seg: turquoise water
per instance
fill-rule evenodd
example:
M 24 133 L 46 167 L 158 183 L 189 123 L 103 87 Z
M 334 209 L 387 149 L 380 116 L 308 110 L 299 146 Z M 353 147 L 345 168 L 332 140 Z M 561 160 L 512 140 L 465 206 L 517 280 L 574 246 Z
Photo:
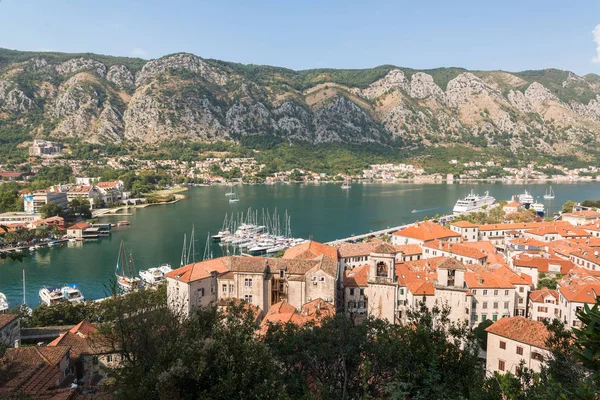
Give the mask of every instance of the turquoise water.
M 38 291 L 43 286 L 77 283 L 87 298 L 100 298 L 106 295 L 106 284 L 113 278 L 120 241 L 124 240 L 133 253 L 134 263 L 137 269 L 143 269 L 164 263 L 179 266 L 184 233 L 190 234 L 193 223 L 196 229 L 196 252 L 202 256 L 208 232 L 215 233 L 221 228 L 225 213 L 244 212 L 250 207 L 260 210 L 277 208 L 282 216 L 286 209 L 291 216 L 292 233 L 296 237 L 311 238 L 318 241 L 327 241 L 416 221 L 427 215 L 450 213 L 457 199 L 465 196 L 472 188 L 479 193 L 489 190 L 496 199 L 509 199 L 511 195 L 521 193 L 526 189 L 546 205 L 546 211 L 551 213 L 558 210 L 566 200 L 600 199 L 600 183 L 552 184 L 557 197 L 549 202 L 541 199 L 548 186 L 544 184 L 512 185 L 498 183 L 474 184 L 438 184 L 376 183 L 371 184 L 354 184 L 350 190 L 343 190 L 336 184 L 307 185 L 239 186 L 235 188 L 241 200 L 238 204 L 230 204 L 225 196 L 227 187 L 205 187 L 191 188 L 187 193 L 188 198 L 176 204 L 155 206 L 131 211 L 134 216 L 101 218 L 102 222 L 115 222 L 126 219 L 132 222 L 130 227 L 114 227 L 112 236 L 95 241 L 65 245 L 59 248 L 42 249 L 20 262 L 9 260 L 0 265 L 0 291 L 6 295 L 11 306 L 22 301 L 22 270 L 26 272 L 27 302 L 31 307 L 39 304 Z M 220 255 L 220 246 L 213 246 L 214 256 Z M 420 212 L 412 213 L 413 208 Z

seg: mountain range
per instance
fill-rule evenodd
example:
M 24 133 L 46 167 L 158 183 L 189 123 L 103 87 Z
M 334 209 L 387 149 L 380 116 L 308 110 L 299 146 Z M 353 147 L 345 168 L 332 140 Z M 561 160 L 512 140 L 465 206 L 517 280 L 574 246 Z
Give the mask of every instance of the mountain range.
M 459 68 L 419 70 L 388 65 L 360 70 L 320 69 L 297 71 L 277 67 L 239 64 L 203 58 L 188 53 L 179 53 L 148 61 L 140 59 L 88 54 L 42 53 L 0 49 L 0 142 L 29 140 L 33 138 L 66 138 L 100 144 L 129 143 L 134 145 L 155 144 L 170 140 L 201 141 L 238 140 L 250 136 L 269 136 L 284 140 L 317 143 L 370 143 L 431 146 L 463 145 L 475 148 L 497 148 L 514 152 L 532 150 L 550 154 L 585 155 L 597 147 L 600 136 L 600 76 L 593 74 L 578 76 L 571 72 L 553 69 L 517 72 L 491 71 L 470 71 Z

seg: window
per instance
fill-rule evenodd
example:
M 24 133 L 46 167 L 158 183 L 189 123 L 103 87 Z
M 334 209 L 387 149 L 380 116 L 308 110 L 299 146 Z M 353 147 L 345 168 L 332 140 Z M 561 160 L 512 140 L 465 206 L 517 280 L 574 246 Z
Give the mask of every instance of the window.
M 476 313 L 474 316 L 474 321 L 477 322 L 478 320 L 478 316 Z
M 501 360 L 499 360 L 498 365 L 498 370 L 503 371 L 505 370 L 505 361 Z
M 487 295 L 488 290 L 484 289 L 483 291 L 483 295 Z
M 350 296 L 354 296 L 354 288 L 350 288 Z
M 360 295 L 363 296 L 364 296 L 364 289 L 360 289 Z
M 361 301 L 359 303 L 359 308 L 364 308 L 364 303 L 365 302 Z
M 509 294 L 509 290 L 505 290 L 505 296 L 508 296 Z
M 494 322 L 497 321 L 498 317 L 498 315 L 494 314 L 492 317 L 492 319 Z
M 107 362 L 110 362 L 108 363 L 112 362 L 112 355 L 107 355 Z
M 487 309 L 487 302 L 483 302 L 482 307 L 483 309 Z
M 523 347 L 519 346 L 517 346 L 516 351 L 517 354 L 519 355 L 523 355 Z
M 244 281 L 244 286 L 247 287 L 252 287 L 252 279 L 250 278 L 245 278 Z
M 230 293 L 232 293 L 234 289 L 234 285 L 232 283 L 231 285 L 230 283 L 229 288 Z
M 538 312 L 542 312 L 547 313 L 548 311 L 548 307 L 544 307 L 538 306 Z
M 198 297 L 203 297 L 204 295 L 204 288 L 199 288 L 197 293 Z
M 498 309 L 498 302 L 494 302 L 493 304 L 493 308 L 496 309 Z
M 225 293 L 227 292 L 227 284 L 222 284 L 222 292 Z
M 504 302 L 504 309 L 508 309 L 509 307 L 509 302 Z
M 352 308 L 352 302 L 350 301 L 348 301 L 347 307 L 348 309 Z
M 285 270 L 280 270 L 279 273 L 280 278 L 284 278 L 285 276 Z
M 253 301 L 253 296 L 251 295 L 245 295 L 244 298 L 245 301 L 249 303 L 252 303 Z
M 487 314 L 482 314 L 482 322 L 486 321 L 487 319 Z
M 494 296 L 497 296 L 499 292 L 498 290 L 494 290 Z
M 533 360 L 542 361 L 540 362 L 544 361 L 544 357 L 539 353 L 535 351 L 534 350 L 531 354 L 531 357 Z
M 502 341 L 500 341 L 499 344 L 500 349 L 501 349 L 505 350 L 506 348 L 506 342 Z
M 326 281 L 325 280 L 325 277 L 321 277 L 318 279 L 322 282 Z
M 524 292 L 524 288 L 522 287 L 520 287 L 519 290 L 520 293 L 523 293 Z
M 519 298 L 519 299 L 518 303 L 521 304 L 523 304 L 524 299 L 523 298 Z
M 472 291 L 473 295 L 476 295 L 478 293 L 476 292 L 478 291 L 474 290 Z

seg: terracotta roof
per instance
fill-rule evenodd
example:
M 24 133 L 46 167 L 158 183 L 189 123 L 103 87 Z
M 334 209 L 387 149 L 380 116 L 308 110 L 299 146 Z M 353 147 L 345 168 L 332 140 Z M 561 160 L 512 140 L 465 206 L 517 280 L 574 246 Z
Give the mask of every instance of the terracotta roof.
M 453 258 L 449 257 L 448 256 L 445 260 L 437 265 L 437 269 L 445 269 L 460 270 L 464 270 L 466 269 L 465 265 L 461 262 Z
M 556 290 L 552 290 L 544 287 L 543 289 L 532 291 L 529 293 L 529 297 L 530 301 L 540 303 L 544 303 L 546 297 L 551 296 L 558 300 L 558 293 Z
M 293 259 L 298 258 L 309 259 L 317 257 L 321 255 L 325 255 L 332 259 L 336 261 L 338 260 L 338 253 L 337 249 L 331 246 L 323 244 L 318 242 L 312 241 L 309 241 L 293 247 L 287 250 L 286 251 L 283 257 L 285 259 Z
M 435 289 L 433 281 L 425 281 L 423 282 L 413 282 L 406 284 L 407 289 L 415 296 L 420 296 L 435 295 Z
M 304 304 L 300 312 L 304 315 L 308 317 L 313 318 L 318 322 L 324 318 L 333 317 L 336 313 L 335 307 L 331 303 L 327 302 L 320 298 Z
M 330 317 L 336 314 L 334 306 L 321 299 L 316 299 L 308 303 L 304 304 L 300 312 L 293 306 L 288 303 L 284 300 L 280 302 L 273 304 L 267 312 L 263 320 L 260 325 L 260 334 L 265 334 L 271 324 L 292 323 L 298 325 L 303 325 L 309 322 L 313 322 L 318 325 L 323 318 Z
M 93 188 L 93 186 L 89 185 L 79 185 L 71 187 L 68 191 L 68 193 L 86 193 L 90 192 Z
M 544 247 L 548 244 L 545 242 L 541 241 L 531 238 L 519 237 L 521 238 L 516 238 L 509 241 L 510 244 L 521 246 L 530 246 L 537 247 L 542 248 L 540 247 Z
M 364 256 L 368 256 L 372 251 L 372 250 L 382 241 L 378 240 L 374 243 L 373 241 L 369 242 L 351 243 L 342 243 L 338 248 L 338 253 L 340 258 L 346 258 Z
M 583 229 L 590 231 L 600 231 L 600 223 L 596 222 L 594 223 L 584 225 L 579 226 Z
M 487 332 L 491 333 L 510 339 L 523 343 L 532 345 L 540 348 L 547 349 L 546 342 L 550 334 L 543 322 L 535 321 L 522 317 L 518 316 L 516 317 L 502 318 L 486 329 Z
M 451 225 L 456 226 L 462 228 L 475 228 L 479 227 L 479 225 L 472 223 L 468 221 L 455 221 L 457 222 L 452 222 Z
M 421 246 L 417 244 L 407 244 L 405 245 L 399 245 L 395 246 L 396 250 L 401 253 L 405 256 L 417 255 L 421 255 L 423 250 Z
M 425 221 L 427 222 L 418 223 L 399 231 L 393 233 L 393 235 L 421 240 L 425 242 L 437 239 L 441 239 L 453 237 L 462 237 L 459 233 L 453 231 L 433 222 Z
M 381 254 L 395 254 L 398 252 L 396 248 L 390 244 L 383 242 L 373 249 L 372 253 Z
M 57 366 L 64 357 L 65 357 L 69 350 L 69 346 L 60 346 L 44 347 L 32 346 L 30 347 L 8 348 L 3 358 L 4 361 L 13 363 L 29 365 L 36 365 L 40 363 L 45 363 L 52 366 Z
M 506 231 L 511 230 L 517 230 L 532 229 L 544 226 L 551 223 L 547 222 L 533 222 L 529 223 L 517 223 L 497 224 L 493 224 L 481 225 L 479 228 L 480 231 L 489 231 L 502 230 Z
M 78 223 L 73 225 L 68 228 L 69 229 L 71 230 L 74 229 L 80 230 L 85 229 L 90 227 L 92 225 L 90 225 L 85 222 L 80 222 Z
M 97 185 L 98 187 L 103 188 L 110 188 L 118 185 L 121 183 L 118 181 L 111 181 L 109 182 L 98 182 Z
M 492 272 L 484 270 L 482 270 L 475 272 L 469 271 L 465 272 L 465 281 L 469 289 L 510 289 L 515 287 L 510 283 L 510 281 L 502 276 L 497 275 Z
M 0 330 L 1 330 L 9 324 L 15 320 L 19 318 L 19 314 L 12 314 L 0 313 Z
M 586 303 L 592 304 L 596 302 L 596 297 L 600 295 L 600 282 L 590 282 L 586 283 L 576 283 L 570 286 L 564 287 L 559 287 L 558 290 L 567 300 L 571 302 Z
M 461 243 L 451 243 L 435 240 L 423 244 L 423 246 L 431 249 L 435 249 L 443 251 L 460 256 L 467 257 L 479 260 L 483 259 L 487 257 L 483 252 L 477 249 L 470 246 L 466 246 Z
M 502 266 L 492 271 L 495 274 L 507 280 L 514 285 L 525 285 L 529 286 L 532 284 L 531 277 L 525 274 L 528 277 L 526 278 L 516 272 L 505 266 Z
M 574 250 L 571 254 L 572 257 L 576 257 L 590 262 L 596 264 L 600 264 L 600 250 L 592 248 L 586 247 L 583 248 L 579 250 L 575 251 Z
M 370 266 L 367 264 L 362 266 L 357 267 L 351 270 L 344 271 L 344 287 L 364 287 L 368 286 L 367 284 L 369 269 L 370 271 Z
M 166 276 L 183 282 L 191 282 L 207 278 L 211 276 L 213 272 L 220 273 L 229 271 L 225 264 L 230 257 L 223 257 L 221 258 L 213 259 L 196 263 L 190 264 L 174 270 L 166 274 Z
M 562 217 L 576 217 L 588 219 L 600 218 L 600 213 L 596 211 L 590 210 L 579 210 L 581 211 L 577 211 L 569 213 L 562 214 Z
M 548 273 L 550 265 L 556 265 L 560 266 L 560 274 L 565 274 L 569 272 L 575 265 L 572 261 L 559 258 L 531 257 L 527 255 L 521 255 L 513 257 L 513 265 L 516 267 L 534 268 L 541 272 Z
M 551 234 L 557 234 L 564 238 L 577 237 L 589 237 L 592 235 L 585 230 L 578 227 L 575 227 L 570 224 L 555 224 L 549 225 L 525 231 L 526 233 L 537 236 L 543 236 Z

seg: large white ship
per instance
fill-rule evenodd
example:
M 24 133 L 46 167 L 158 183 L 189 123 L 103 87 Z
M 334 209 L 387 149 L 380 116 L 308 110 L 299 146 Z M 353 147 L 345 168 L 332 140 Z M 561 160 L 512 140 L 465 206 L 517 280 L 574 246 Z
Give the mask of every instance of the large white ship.
M 456 203 L 453 209 L 453 213 L 461 213 L 476 210 L 482 208 L 482 207 L 491 205 L 495 202 L 495 198 L 489 196 L 489 192 L 485 192 L 484 196 L 480 196 L 479 194 L 474 194 L 473 190 L 470 191 L 472 192 L 463 199 L 459 199 Z

